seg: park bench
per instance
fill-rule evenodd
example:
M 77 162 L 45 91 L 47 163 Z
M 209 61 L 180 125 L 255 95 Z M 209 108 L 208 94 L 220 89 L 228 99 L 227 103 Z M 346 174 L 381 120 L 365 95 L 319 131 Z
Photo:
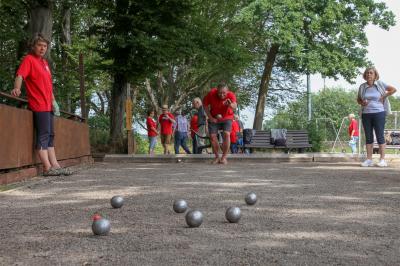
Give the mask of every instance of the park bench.
M 384 130 L 385 140 L 387 141 L 386 136 L 391 134 L 392 132 L 399 133 L 400 133 L 400 130 L 398 129 L 386 129 Z M 394 145 L 387 142 L 386 141 L 386 147 L 384 148 L 389 149 L 400 150 L 400 145 L 398 144 Z M 379 152 L 379 146 L 375 139 L 375 141 L 373 145 L 373 153 L 378 154 Z
M 248 150 L 252 153 L 254 149 L 284 149 L 288 154 L 291 150 L 296 149 L 300 153 L 304 152 L 304 149 L 313 147 L 309 142 L 308 132 L 305 130 L 287 130 L 286 137 L 286 146 L 276 146 L 270 142 L 271 138 L 271 134 L 270 130 L 256 130 L 252 138 L 250 143 L 244 144 L 241 148 Z

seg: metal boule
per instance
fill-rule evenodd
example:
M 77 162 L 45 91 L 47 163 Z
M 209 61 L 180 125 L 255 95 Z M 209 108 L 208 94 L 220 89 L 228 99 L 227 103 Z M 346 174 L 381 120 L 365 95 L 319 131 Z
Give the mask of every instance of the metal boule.
M 175 200 L 173 204 L 173 210 L 177 213 L 184 213 L 187 209 L 188 206 L 186 201 L 182 199 L 178 199 L 180 200 Z
M 257 195 L 253 192 L 251 192 L 247 194 L 245 198 L 245 200 L 246 204 L 250 205 L 254 205 L 257 201 Z
M 241 211 L 239 207 L 229 207 L 226 211 L 225 216 L 227 220 L 231 223 L 236 223 L 240 220 L 241 216 Z
M 185 217 L 186 222 L 189 227 L 198 227 L 202 224 L 203 220 L 203 215 L 200 211 L 196 210 L 192 210 L 187 213 Z

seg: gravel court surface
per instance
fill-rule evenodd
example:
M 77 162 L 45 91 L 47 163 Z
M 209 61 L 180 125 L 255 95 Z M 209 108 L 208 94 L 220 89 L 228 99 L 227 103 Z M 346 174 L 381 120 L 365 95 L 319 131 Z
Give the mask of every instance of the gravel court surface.
M 144 163 L 97 163 L 69 177 L 42 178 L 25 182 L 18 188 L 0 193 L 0 265 L 327 265 L 400 265 L 400 168 L 361 168 L 353 164 L 281 163 L 234 163 L 226 166 L 201 163 L 176 163 L 166 164 Z M 200 228 L 187 228 L 183 214 L 175 214 L 172 209 L 173 200 L 184 198 L 191 209 L 198 209 L 203 212 L 204 221 Z M 91 217 L 96 211 L 111 220 L 111 231 L 108 236 L 98 237 L 91 233 Z M 230 224 L 225 219 L 225 209 L 231 206 L 239 206 L 243 212 L 239 224 Z M 111 209 L 110 200 L 113 195 L 124 195 L 125 203 L 121 209 Z M 250 191 L 257 192 L 258 202 L 253 206 L 244 205 L 244 196 Z

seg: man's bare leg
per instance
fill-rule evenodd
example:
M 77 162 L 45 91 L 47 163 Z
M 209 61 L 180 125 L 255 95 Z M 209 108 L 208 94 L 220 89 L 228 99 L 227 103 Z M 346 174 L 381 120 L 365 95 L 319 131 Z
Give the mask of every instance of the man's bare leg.
M 215 164 L 220 162 L 219 155 L 219 142 L 218 144 L 217 134 L 210 134 L 210 139 L 212 147 L 213 152 L 215 156 L 215 158 L 212 163 Z
M 230 132 L 224 131 L 223 134 L 223 138 L 224 140 L 222 146 L 222 150 L 223 154 L 220 161 L 223 164 L 227 164 L 227 155 L 229 150 L 230 144 Z

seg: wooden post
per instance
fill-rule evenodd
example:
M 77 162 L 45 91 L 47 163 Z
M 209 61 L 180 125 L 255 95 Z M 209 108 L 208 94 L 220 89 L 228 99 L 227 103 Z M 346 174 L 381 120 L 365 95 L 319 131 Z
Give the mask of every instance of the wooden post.
M 127 153 L 129 154 L 133 154 L 134 152 L 134 142 L 132 132 L 132 101 L 130 95 L 130 83 L 128 83 L 126 84 L 127 94 L 127 98 L 125 104 L 126 123 L 127 137 Z
M 80 87 L 80 96 L 81 114 L 82 118 L 86 119 L 85 120 L 86 123 L 87 121 L 86 112 L 85 93 L 84 74 L 83 55 L 81 52 L 79 55 L 79 69 Z

